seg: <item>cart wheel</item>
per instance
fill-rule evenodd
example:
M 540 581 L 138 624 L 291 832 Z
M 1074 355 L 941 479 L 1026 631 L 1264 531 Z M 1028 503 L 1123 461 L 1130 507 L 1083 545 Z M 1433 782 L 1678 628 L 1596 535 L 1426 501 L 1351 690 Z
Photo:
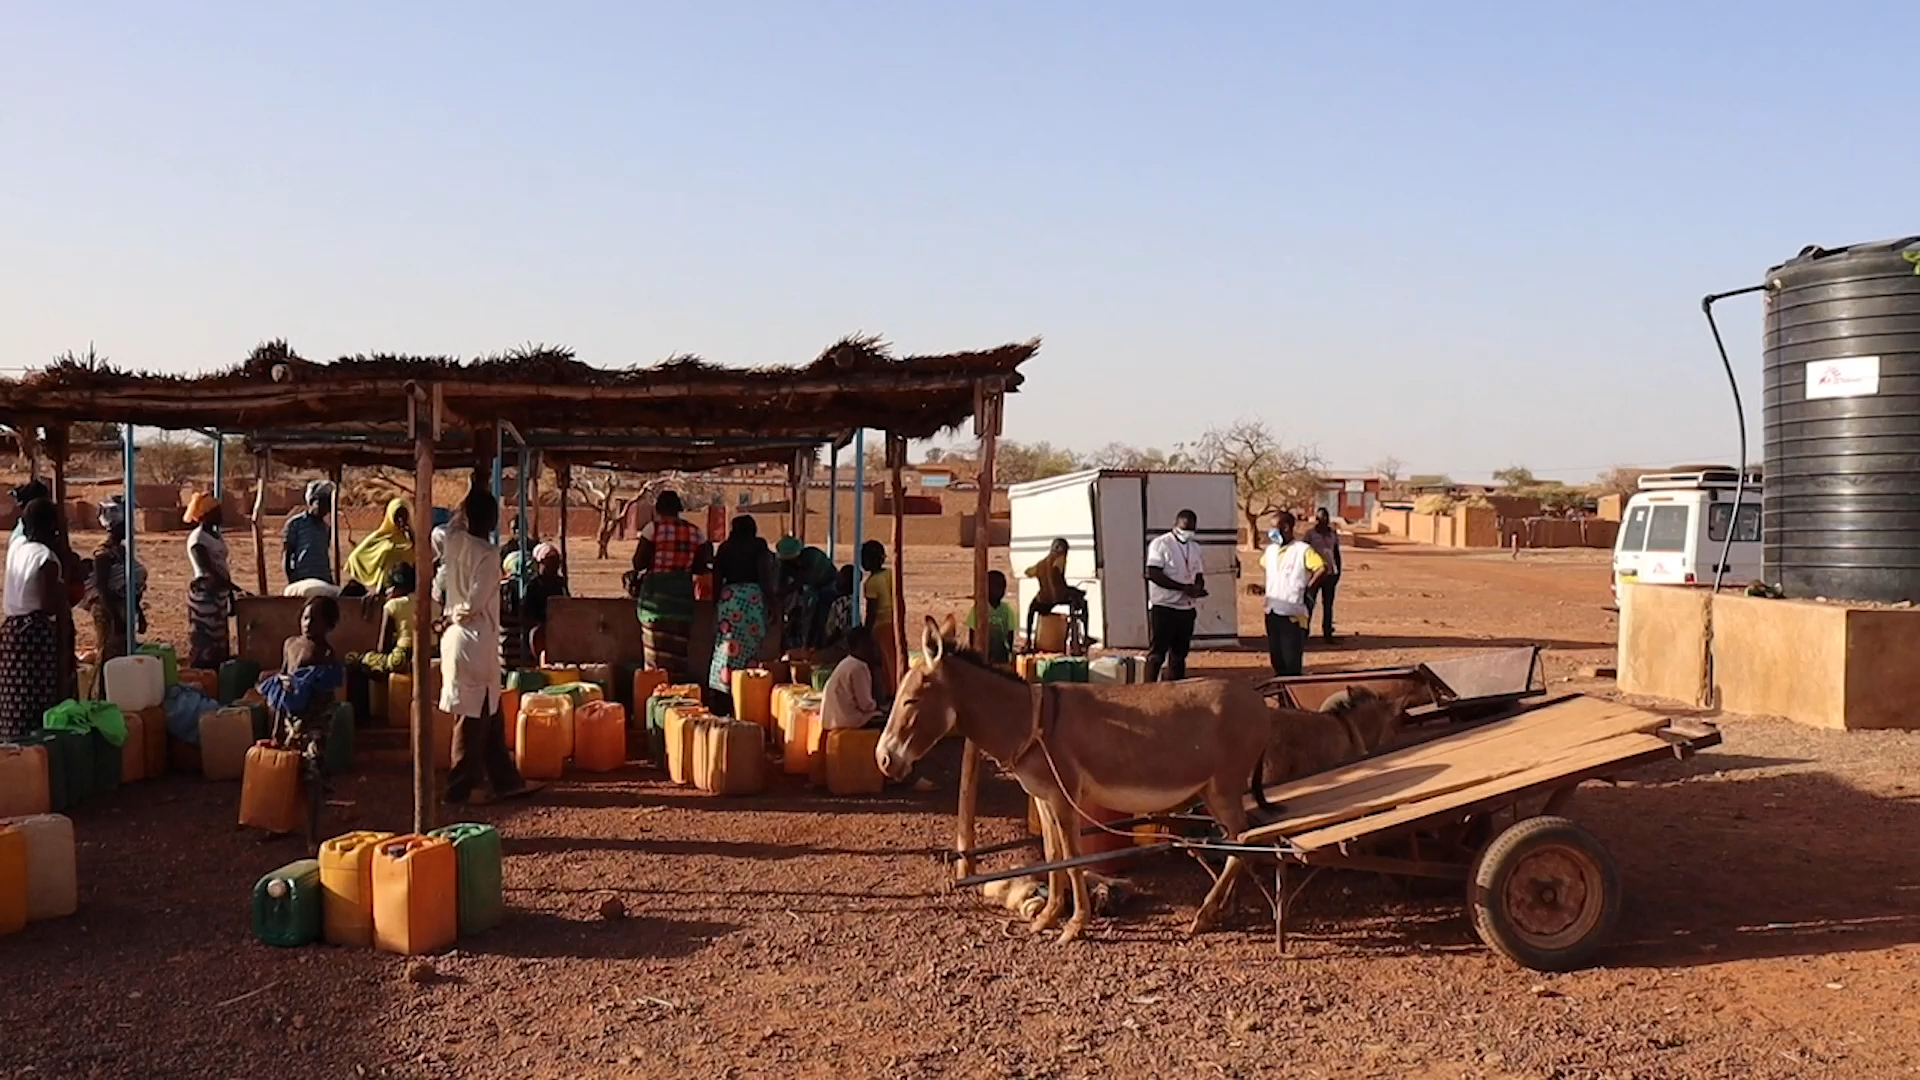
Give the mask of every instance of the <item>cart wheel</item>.
M 1480 854 L 1472 871 L 1469 898 L 1475 929 L 1485 944 L 1527 968 L 1560 973 L 1583 967 L 1611 933 L 1620 912 L 1621 894 L 1617 870 L 1609 854 L 1591 833 L 1568 819 L 1548 815 L 1524 819 L 1500 833 Z

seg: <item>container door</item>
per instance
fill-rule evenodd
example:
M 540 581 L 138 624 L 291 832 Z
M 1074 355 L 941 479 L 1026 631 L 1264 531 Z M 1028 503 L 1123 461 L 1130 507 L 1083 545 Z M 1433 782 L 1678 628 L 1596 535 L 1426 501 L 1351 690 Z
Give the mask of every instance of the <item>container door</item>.
M 1644 550 L 1650 510 L 1650 506 L 1644 503 L 1629 504 L 1625 519 L 1619 531 L 1613 556 L 1613 577 L 1616 599 L 1620 584 L 1637 582 L 1642 554 Z
M 1102 599 L 1100 591 L 1093 491 L 1098 481 L 1095 473 L 1088 472 L 1012 486 L 1009 493 L 1011 518 L 1010 561 L 1010 589 L 1023 633 L 1028 609 L 1038 595 L 1038 580 L 1025 576 L 1025 571 L 1046 556 L 1054 539 L 1066 539 L 1070 549 L 1066 576 L 1068 583 L 1089 592 L 1089 631 L 1099 637 Z
M 1092 496 L 1099 532 L 1097 583 L 1090 591 L 1090 629 L 1105 648 L 1144 650 L 1148 644 L 1144 530 L 1148 528 L 1144 518 L 1143 478 L 1139 476 L 1102 476 L 1094 487 Z
M 1731 547 L 1722 578 L 1723 584 L 1744 585 L 1760 579 L 1762 572 L 1762 510 L 1759 497 L 1742 498 Z M 1706 537 L 1697 555 L 1696 562 L 1701 582 L 1711 582 L 1722 563 L 1721 559 L 1734 510 L 1730 496 L 1727 500 L 1707 504 Z
M 1142 574 L 1146 542 L 1170 529 L 1175 515 L 1181 509 L 1194 509 L 1199 523 L 1195 534 L 1200 547 L 1209 595 L 1198 602 L 1193 645 L 1196 649 L 1236 648 L 1239 641 L 1237 602 L 1239 569 L 1238 554 L 1238 518 L 1232 477 L 1222 474 L 1147 474 L 1141 546 Z

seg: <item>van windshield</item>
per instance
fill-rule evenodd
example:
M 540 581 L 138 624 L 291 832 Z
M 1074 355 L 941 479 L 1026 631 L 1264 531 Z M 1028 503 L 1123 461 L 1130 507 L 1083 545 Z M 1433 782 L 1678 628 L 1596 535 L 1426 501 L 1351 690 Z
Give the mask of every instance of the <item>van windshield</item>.
M 1761 530 L 1761 507 L 1757 504 L 1743 501 L 1739 511 L 1738 522 L 1733 538 L 1735 542 L 1758 542 L 1762 539 Z M 1708 511 L 1708 525 L 1709 539 L 1714 542 L 1725 542 L 1728 534 L 1728 523 L 1734 511 L 1731 502 L 1710 504 Z
M 1682 552 L 1686 550 L 1690 523 L 1691 507 L 1686 505 L 1663 505 L 1652 508 L 1647 534 L 1645 550 L 1651 552 Z

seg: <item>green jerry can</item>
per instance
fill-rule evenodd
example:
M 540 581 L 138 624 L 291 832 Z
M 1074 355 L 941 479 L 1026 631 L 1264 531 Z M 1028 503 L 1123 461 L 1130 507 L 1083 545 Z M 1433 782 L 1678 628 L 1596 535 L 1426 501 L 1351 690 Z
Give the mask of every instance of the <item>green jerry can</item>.
M 429 835 L 449 839 L 455 852 L 458 924 L 459 934 L 464 937 L 484 932 L 498 925 L 504 917 L 502 850 L 501 836 L 493 826 L 474 823 L 459 823 L 433 830 Z
M 814 692 L 818 693 L 824 691 L 827 682 L 831 675 L 831 669 L 823 666 L 818 666 L 810 670 L 810 685 Z
M 116 792 L 120 785 L 123 759 L 121 748 L 114 746 L 101 733 L 94 731 L 85 736 L 90 745 L 92 772 L 91 793 L 94 797 Z
M 659 768 L 665 768 L 667 763 L 664 722 L 666 710 L 677 706 L 702 704 L 696 699 L 677 695 L 671 696 L 656 694 L 648 699 L 646 732 L 649 758 Z
M 255 742 L 268 741 L 272 736 L 272 721 L 270 711 L 266 705 L 258 702 L 254 702 L 243 706 L 249 710 L 253 737 Z
M 50 813 L 64 813 L 76 803 L 75 782 L 69 775 L 74 766 L 66 752 L 59 732 L 35 730 L 13 740 L 20 745 L 39 745 L 44 749 L 47 765 Z
M 505 684 L 506 689 L 519 691 L 524 694 L 543 690 L 549 682 L 545 673 L 537 670 L 516 670 L 508 673 Z
M 261 666 L 251 661 L 240 659 L 232 659 L 222 663 L 218 670 L 218 694 L 221 704 L 230 705 L 236 702 L 258 683 Z
M 332 719 L 329 727 L 325 749 L 324 768 L 327 775 L 342 775 L 352 770 L 354 759 L 355 711 L 350 702 L 340 702 L 334 707 Z
M 302 859 L 270 872 L 259 880 L 254 888 L 252 903 L 252 925 L 255 936 L 264 944 L 279 947 L 298 947 L 318 941 L 322 930 L 322 899 L 319 862 L 314 859 Z
M 58 754 L 64 769 L 67 806 L 72 807 L 84 803 L 95 795 L 94 736 L 90 733 L 50 730 L 34 732 L 32 737 L 45 739 L 50 764 Z M 119 758 L 117 750 L 113 756 Z
M 1088 660 L 1083 657 L 1052 657 L 1038 661 L 1038 675 L 1040 683 L 1088 683 Z
M 165 688 L 170 688 L 179 684 L 179 666 L 177 652 L 171 644 L 160 642 L 150 642 L 136 646 L 135 654 L 154 656 L 162 662 L 163 684 Z

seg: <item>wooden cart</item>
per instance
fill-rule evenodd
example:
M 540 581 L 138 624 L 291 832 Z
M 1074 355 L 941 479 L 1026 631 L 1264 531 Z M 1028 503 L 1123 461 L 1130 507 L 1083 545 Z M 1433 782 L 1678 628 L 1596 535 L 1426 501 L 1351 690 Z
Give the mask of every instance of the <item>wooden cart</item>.
M 1276 941 L 1285 949 L 1289 906 L 1310 877 L 1325 869 L 1348 869 L 1463 882 L 1473 925 L 1484 943 L 1527 968 L 1561 972 L 1586 965 L 1605 942 L 1621 911 L 1623 890 L 1612 859 L 1596 837 L 1564 814 L 1577 786 L 1586 780 L 1610 777 L 1659 759 L 1686 756 L 1720 742 L 1718 729 L 1698 720 L 1671 718 L 1599 698 L 1572 696 L 1536 704 L 1513 715 L 1269 788 L 1265 794 L 1280 813 L 1236 838 L 1183 837 L 1133 850 L 1135 855 L 1170 850 L 1227 855 L 1225 867 L 1214 873 L 1215 883 L 1194 924 L 1202 929 L 1218 915 L 1234 887 L 1254 862 L 1272 864 Z M 962 885 L 1036 873 L 1066 865 L 1051 863 L 963 878 Z M 1148 820 L 1192 824 L 1194 815 L 1157 815 Z

